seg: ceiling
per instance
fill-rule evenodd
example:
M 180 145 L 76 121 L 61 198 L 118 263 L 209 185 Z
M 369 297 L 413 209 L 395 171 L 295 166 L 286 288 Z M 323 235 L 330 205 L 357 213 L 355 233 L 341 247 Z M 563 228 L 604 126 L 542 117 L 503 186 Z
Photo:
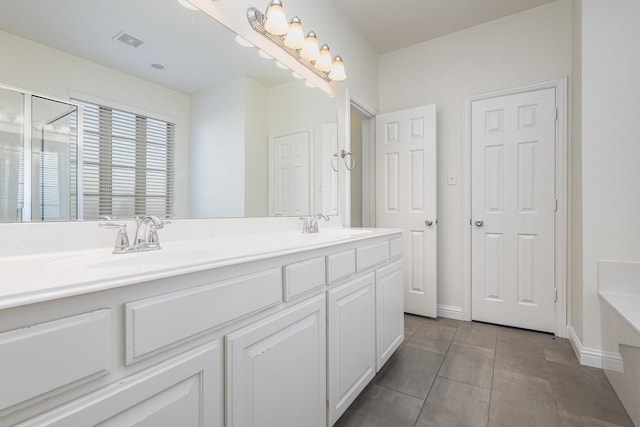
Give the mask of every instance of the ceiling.
M 549 3 L 556 0 L 362 0 L 334 0 L 341 9 L 347 14 L 358 29 L 380 54 L 403 48 L 490 21 Z
M 185 93 L 195 93 L 243 75 L 250 77 L 268 87 L 292 80 L 291 73 L 275 66 L 273 62 L 260 58 L 256 49 L 241 48 L 234 40 L 235 34 L 205 14 L 183 8 L 174 0 L 54 0 L 0 0 L 0 31 L 4 31 L 103 65 Z M 113 37 L 123 31 L 146 42 L 137 48 L 115 41 Z M 152 63 L 160 63 L 166 67 L 162 70 L 152 68 Z
M 240 48 L 233 40 L 234 34 L 203 13 L 191 11 L 182 7 L 174 0 L 57 0 L 53 1 L 31 0 L 0 0 L 0 29 L 54 48 L 186 93 L 195 93 L 241 75 L 246 75 L 267 86 L 275 86 L 291 79 L 290 73 L 274 66 L 273 62 L 258 58 L 255 49 Z M 554 1 L 551 0 L 335 0 L 338 5 L 380 53 L 388 52 Z M 122 30 L 147 42 L 137 49 L 112 40 Z M 151 63 L 161 63 L 166 67 L 163 71 L 152 68 Z

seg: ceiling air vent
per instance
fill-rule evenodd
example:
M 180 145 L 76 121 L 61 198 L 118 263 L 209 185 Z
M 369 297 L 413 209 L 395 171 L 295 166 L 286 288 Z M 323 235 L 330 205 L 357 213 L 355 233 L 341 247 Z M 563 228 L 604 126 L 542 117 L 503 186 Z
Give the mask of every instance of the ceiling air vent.
M 122 30 L 121 32 L 114 36 L 113 40 L 123 43 L 133 48 L 137 48 L 145 44 L 145 41 L 130 34 Z

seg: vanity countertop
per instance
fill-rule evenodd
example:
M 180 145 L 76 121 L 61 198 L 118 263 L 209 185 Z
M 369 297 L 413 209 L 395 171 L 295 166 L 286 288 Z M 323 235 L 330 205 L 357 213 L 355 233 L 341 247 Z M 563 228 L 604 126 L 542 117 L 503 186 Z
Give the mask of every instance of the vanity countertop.
M 398 229 L 347 229 L 326 227 L 316 234 L 303 234 L 299 231 L 281 231 L 177 241 L 161 242 L 162 250 L 115 255 L 107 248 L 69 252 L 59 252 L 26 256 L 0 257 L 0 310 L 13 307 L 125 286 L 148 281 L 291 254 L 298 252 L 329 247 L 345 243 L 400 233 Z

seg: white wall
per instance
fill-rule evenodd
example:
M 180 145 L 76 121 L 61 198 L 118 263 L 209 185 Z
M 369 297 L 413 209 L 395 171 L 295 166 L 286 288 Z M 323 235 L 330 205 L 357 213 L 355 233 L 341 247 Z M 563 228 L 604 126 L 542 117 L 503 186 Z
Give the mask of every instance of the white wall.
M 468 96 L 527 83 L 571 74 L 571 19 L 572 9 L 570 0 L 560 0 L 553 3 L 380 56 L 380 79 L 379 94 L 381 111 L 386 112 L 426 104 L 436 104 L 438 117 L 438 218 L 439 222 L 438 275 L 438 304 L 462 308 L 462 250 L 463 230 L 461 185 L 447 186 L 446 174 L 450 171 L 456 173 L 460 184 L 462 161 L 462 133 L 463 99 Z
M 85 95 L 108 102 L 113 106 L 147 114 L 172 121 L 176 124 L 176 216 L 184 216 L 188 214 L 190 194 L 189 187 L 189 97 L 183 93 L 172 90 L 57 50 L 15 36 L 4 32 L 0 32 L 0 48 L 3 58 L 0 68 L 0 83 L 43 95 L 67 101 L 74 94 Z
M 249 217 L 257 217 L 268 216 L 268 135 L 267 122 L 268 118 L 266 112 L 268 108 L 267 99 L 268 94 L 266 88 L 250 79 L 246 79 L 245 94 L 245 206 L 244 216 Z
M 242 77 L 193 95 L 191 104 L 192 148 L 191 154 L 192 204 L 191 212 L 193 217 L 201 218 L 228 217 L 242 217 L 244 213 L 244 178 L 245 168 L 244 147 L 245 81 Z
M 596 0 L 582 0 L 582 119 L 581 123 L 582 169 L 583 311 L 583 345 L 588 348 L 600 348 L 600 312 L 597 291 L 597 259 L 631 261 L 640 261 L 640 189 L 640 123 L 639 119 L 640 77 L 640 2 L 633 0 L 619 0 L 611 2 Z
M 571 105 L 571 122 L 570 167 L 569 183 L 571 190 L 571 198 L 569 206 L 569 259 L 568 280 L 569 288 L 567 293 L 569 302 L 568 322 L 581 341 L 583 334 L 583 312 L 582 261 L 583 253 L 582 230 L 582 156 L 581 141 L 582 119 L 582 17 L 581 0 L 573 0 L 573 21 L 572 58 Z

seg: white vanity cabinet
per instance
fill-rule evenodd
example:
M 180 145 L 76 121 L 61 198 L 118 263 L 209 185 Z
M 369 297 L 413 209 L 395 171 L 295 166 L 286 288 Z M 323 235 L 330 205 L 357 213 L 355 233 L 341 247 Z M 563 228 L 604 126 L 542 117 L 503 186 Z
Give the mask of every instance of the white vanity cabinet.
M 399 346 L 403 338 L 402 266 L 399 233 L 394 230 L 373 230 L 370 237 L 342 238 L 334 242 L 325 236 L 294 236 L 309 245 L 253 256 L 239 257 L 190 269 L 177 266 L 176 271 L 151 270 L 146 274 L 139 272 L 151 264 L 136 265 L 134 257 L 105 255 L 114 270 L 86 267 L 86 289 L 62 296 L 59 289 L 44 289 L 42 299 L 11 305 L 0 295 L 0 381 L 0 426 L 86 426 L 221 427 L 331 427 Z M 41 262 L 35 278 L 64 274 L 60 264 Z M 118 286 L 101 285 L 100 279 L 112 284 L 121 272 L 128 273 Z M 169 251 L 156 254 L 170 260 Z
M 375 376 L 376 370 L 375 344 L 376 316 L 375 291 L 375 274 L 371 272 L 363 276 L 331 289 L 327 291 L 328 307 L 328 352 L 329 422 L 333 425 L 371 380 Z
M 325 306 L 324 295 L 320 295 L 284 311 L 255 323 L 226 336 L 226 400 L 227 427 L 325 427 L 326 375 Z
M 404 304 L 402 260 L 398 260 L 381 268 L 376 271 L 376 347 L 376 369 L 378 372 L 388 360 L 396 349 L 400 346 L 404 338 Z
M 362 391 L 400 345 L 404 338 L 403 282 L 400 238 L 360 245 L 353 251 L 340 252 L 327 257 L 328 290 L 327 295 L 328 329 L 327 333 L 328 351 L 328 409 L 329 425 L 333 425 Z

